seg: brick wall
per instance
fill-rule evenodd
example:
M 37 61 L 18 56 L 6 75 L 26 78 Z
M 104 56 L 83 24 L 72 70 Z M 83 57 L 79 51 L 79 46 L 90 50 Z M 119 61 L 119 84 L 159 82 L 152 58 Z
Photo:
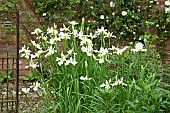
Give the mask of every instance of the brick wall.
M 7 42 L 3 41 L 5 42 L 0 41 L 0 73 L 6 73 L 7 68 L 8 69 L 12 70 L 12 75 L 11 75 L 14 79 L 16 76 L 16 55 L 17 57 L 16 52 L 16 42 Z M 22 79 L 26 73 L 27 74 L 28 74 L 30 70 L 26 69 L 25 70 L 25 66 L 29 65 L 28 64 L 26 59 L 22 58 L 20 60 L 20 66 L 19 64 L 20 72 L 20 79 Z

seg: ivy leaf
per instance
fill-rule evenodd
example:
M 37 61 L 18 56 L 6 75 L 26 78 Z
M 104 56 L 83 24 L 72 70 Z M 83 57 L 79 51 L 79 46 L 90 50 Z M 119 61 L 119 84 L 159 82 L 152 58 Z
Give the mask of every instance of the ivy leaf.
M 6 75 L 7 74 L 0 74 L 0 82 L 1 82 L 5 79 Z
M 155 24 L 155 22 L 146 21 L 145 23 L 147 26 L 151 26 Z
M 29 81 L 27 80 L 32 80 L 33 78 L 33 73 L 31 72 L 27 74 L 26 74 L 23 79 L 24 80 Z

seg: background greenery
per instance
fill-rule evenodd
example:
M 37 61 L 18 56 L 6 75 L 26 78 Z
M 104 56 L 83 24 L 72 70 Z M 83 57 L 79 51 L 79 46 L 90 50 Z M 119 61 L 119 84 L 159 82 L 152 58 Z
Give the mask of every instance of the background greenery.
M 106 0 L 108 1 L 102 0 L 82 0 L 84 1 L 76 0 L 31 0 L 33 1 L 24 0 L 26 1 L 20 0 L 13 1 L 9 0 L 1 0 L 1 6 L 0 11 L 7 10 L 20 10 L 22 13 L 23 9 L 22 4 L 26 4 L 27 9 L 24 9 L 25 11 L 21 18 L 25 24 L 22 24 L 23 29 L 22 30 L 28 38 L 32 37 L 30 33 L 34 27 L 41 26 L 47 27 L 45 26 L 51 26 L 51 23 L 55 22 L 61 27 L 63 23 L 67 24 L 67 21 L 75 20 L 80 22 L 83 17 L 85 18 L 86 22 L 88 22 L 87 26 L 91 28 L 97 29 L 99 26 L 103 26 L 111 31 L 120 39 L 127 39 L 127 38 L 131 40 L 136 39 L 143 39 L 148 40 L 152 43 L 156 44 L 157 50 L 161 53 L 165 52 L 163 50 L 166 45 L 165 44 L 166 40 L 169 38 L 170 34 L 170 13 L 164 10 L 170 6 L 164 5 L 164 2 L 157 0 Z M 127 15 L 123 16 L 121 11 L 126 11 Z M 31 23 L 35 21 L 40 24 Z M 30 13 L 26 12 L 30 9 Z M 105 17 L 101 19 L 101 15 Z M 47 15 L 43 16 L 44 12 Z M 10 31 L 12 30 L 7 30 Z
M 50 23 L 53 19 L 53 22 L 60 23 L 61 21 L 65 23 L 69 20 L 76 20 L 80 22 L 81 18 L 85 17 L 85 20 L 89 23 L 85 26 L 89 26 L 91 28 L 98 28 L 98 26 L 103 26 L 113 32 L 118 38 L 123 39 L 128 39 L 126 38 L 135 39 L 140 39 L 142 38 L 149 41 L 153 44 L 153 42 L 157 44 L 157 48 L 161 53 L 162 51 L 165 46 L 165 42 L 168 38 L 170 35 L 170 29 L 169 25 L 170 19 L 170 13 L 165 13 L 165 8 L 166 6 L 157 0 L 106 0 L 108 1 L 102 0 L 86 0 L 82 1 L 78 0 L 70 1 L 72 0 L 61 0 L 37 1 L 37 0 L 32 2 L 32 4 L 35 9 L 37 15 L 42 17 L 43 13 L 44 13 L 48 14 L 44 17 L 44 23 Z M 126 11 L 127 15 L 123 16 L 121 11 Z M 105 18 L 101 19 L 101 15 L 105 16 L 103 17 Z M 62 21 L 64 20 L 65 17 L 66 21 Z M 59 19 L 54 19 L 56 18 L 61 18 Z M 56 12 L 59 11 L 61 12 Z

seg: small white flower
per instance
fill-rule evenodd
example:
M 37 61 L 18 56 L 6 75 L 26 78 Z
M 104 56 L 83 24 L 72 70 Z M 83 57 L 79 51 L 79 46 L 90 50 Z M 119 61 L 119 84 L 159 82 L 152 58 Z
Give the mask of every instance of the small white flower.
M 57 24 L 56 26 L 55 22 L 53 26 L 56 31 L 57 28 Z M 57 32 L 58 32 L 58 31 L 57 30 Z
M 110 54 L 107 48 L 105 48 L 101 47 L 99 51 L 95 50 L 93 51 L 98 53 L 98 57 L 100 58 L 96 59 L 100 62 L 98 63 L 104 63 L 104 61 L 108 61 L 109 62 L 107 59 L 108 54 Z
M 97 37 L 95 33 L 94 36 L 91 32 L 89 36 L 91 39 L 91 40 L 95 39 Z
M 130 47 L 126 46 L 125 47 L 121 49 L 119 48 L 115 48 L 116 52 L 112 52 L 117 54 L 119 55 L 122 55 L 124 51 L 125 51 Z
M 168 7 L 165 8 L 165 13 L 169 13 L 170 11 L 170 7 L 166 8 Z
M 88 56 L 92 56 L 93 54 L 93 47 L 89 45 L 90 46 L 82 46 L 81 49 L 83 53 L 84 51 L 87 55 Z
M 101 19 L 103 20 L 105 18 L 104 15 L 101 15 L 100 18 Z
M 106 82 L 101 84 L 100 87 L 102 87 L 100 88 L 105 87 L 105 89 L 109 90 L 111 87 L 111 80 L 110 78 L 108 82 L 106 79 Z
M 87 38 L 85 38 L 81 40 L 80 45 L 83 46 L 92 46 L 93 45 L 91 40 Z
M 139 42 L 139 44 L 138 42 L 135 46 L 135 49 L 131 49 L 131 51 L 135 52 L 142 51 L 147 51 L 147 49 L 143 49 L 144 45 L 143 44 Z
M 113 86 L 122 85 L 127 86 L 127 84 L 123 83 L 123 76 L 120 81 L 120 79 L 117 79 L 117 75 L 116 74 L 116 79 L 115 83 L 111 84 L 111 86 Z
M 76 38 L 78 35 L 78 31 L 77 30 L 73 30 L 73 34 Z
M 46 36 L 42 36 L 42 38 L 45 42 L 46 41 L 48 37 Z
M 61 56 L 61 58 L 57 57 L 56 60 L 57 61 L 59 66 L 60 66 L 66 62 L 66 60 L 67 62 L 66 57 L 63 53 L 62 51 Z
M 74 67 L 78 62 L 76 60 L 71 57 L 70 58 L 70 59 L 65 62 L 70 62 L 67 64 L 71 63 Z
M 153 2 L 154 1 L 150 1 L 151 5 Z
M 36 57 L 37 56 L 33 54 L 29 55 L 31 56 L 31 59 L 35 59 Z
M 84 38 L 83 31 L 82 30 L 77 34 L 79 35 L 77 35 L 80 40 L 83 40 Z
M 46 13 L 43 13 L 43 16 L 46 16 Z
M 41 54 L 45 53 L 47 51 L 40 50 L 36 52 L 35 55 L 38 59 L 39 58 Z
M 165 5 L 168 6 L 170 6 L 170 1 L 168 0 L 169 1 L 165 1 Z
M 139 50 L 143 48 L 144 45 L 142 43 L 138 43 L 135 45 L 135 49 L 139 49 Z
M 77 53 L 73 53 L 74 57 L 73 59 L 71 56 L 69 60 L 66 60 L 66 63 L 69 63 L 67 65 L 70 63 L 75 66 L 78 62 L 76 60 L 75 55 L 77 55 Z
M 37 35 L 42 32 L 42 30 L 38 28 L 36 28 L 33 33 L 32 31 L 31 34 L 36 34 Z
M 63 24 L 63 28 L 60 28 L 60 31 L 63 32 L 64 31 L 65 32 L 70 30 Z
M 27 47 L 26 49 L 25 44 L 19 52 L 19 53 L 23 53 L 21 55 L 21 57 L 26 57 L 24 58 L 29 59 L 31 52 L 29 49 L 29 47 Z
M 97 32 L 98 35 L 103 34 L 107 34 L 107 29 L 104 29 L 103 25 L 100 30 L 98 27 Z
M 57 35 L 59 35 L 60 39 L 64 39 L 65 40 L 70 39 L 70 36 L 72 36 L 67 33 L 61 32 Z
M 113 1 L 110 2 L 110 7 L 115 7 L 115 3 L 114 5 Z
M 74 25 L 79 24 L 79 23 L 75 21 L 70 21 L 72 22 L 68 22 L 69 24 Z
M 122 11 L 122 16 L 126 16 L 127 14 L 127 12 L 126 11 Z
M 115 51 L 116 47 L 112 45 L 112 47 L 110 48 L 108 48 L 108 50 Z
M 159 24 L 157 24 L 156 27 L 159 27 Z
M 112 12 L 112 16 L 115 16 L 115 12 Z
M 87 75 L 85 77 L 81 76 L 80 79 L 81 80 L 88 81 L 86 80 L 91 80 L 93 78 L 88 78 Z
M 53 31 L 54 30 L 53 27 L 49 28 L 48 26 L 47 30 L 47 34 L 51 34 Z
M 121 85 L 121 84 L 125 86 L 127 86 L 127 84 L 123 83 L 123 76 L 120 81 L 118 78 L 118 84 Z
M 37 91 L 40 86 L 40 83 L 38 82 L 37 81 L 33 87 L 33 91 Z
M 67 51 L 68 55 L 72 55 L 73 51 L 73 49 Z
M 56 42 L 61 41 L 60 37 L 56 37 L 52 38 L 48 41 L 46 42 L 49 44 L 54 45 L 52 44 L 56 45 L 55 41 Z
M 38 67 L 39 67 L 38 62 L 34 63 L 32 59 L 31 60 L 29 63 L 29 66 L 25 66 L 26 69 L 30 67 L 34 69 Z
M 101 47 L 99 51 L 98 52 L 99 54 L 98 55 L 99 57 L 104 56 L 108 54 L 108 49 L 106 48 Z
M 35 48 L 36 47 L 38 49 L 42 49 L 40 45 L 38 43 L 37 45 L 35 41 L 31 41 L 31 42 Z
M 30 89 L 31 88 L 22 88 L 22 92 L 26 93 L 25 94 L 29 93 Z
M 105 35 L 107 36 L 103 36 L 106 37 L 111 38 L 112 37 L 116 38 L 115 34 L 114 36 L 112 31 L 111 33 L 109 32 Z
M 104 57 L 99 57 L 99 59 L 97 59 L 101 65 L 102 62 L 103 64 L 105 60 Z
M 57 35 L 58 33 L 59 32 L 52 27 L 50 29 L 48 26 L 47 30 L 47 34 Z
M 53 39 L 51 39 L 48 41 L 47 42 L 47 43 L 52 45 L 55 44 L 55 39 L 51 38 Z
M 49 56 L 55 53 L 56 51 L 57 53 L 57 50 L 53 50 L 55 49 L 51 46 L 50 46 L 47 51 L 48 51 L 46 55 L 45 54 L 45 59 L 48 55 Z

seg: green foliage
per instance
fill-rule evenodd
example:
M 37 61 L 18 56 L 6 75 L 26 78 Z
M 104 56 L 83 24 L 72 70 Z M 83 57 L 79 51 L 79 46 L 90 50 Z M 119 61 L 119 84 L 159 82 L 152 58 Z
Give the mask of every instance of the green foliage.
M 64 31 L 58 32 L 55 25 L 51 28 L 46 30 L 35 29 L 34 34 L 36 34 L 37 38 L 36 42 L 31 42 L 30 47 L 33 47 L 34 52 L 29 54 L 29 48 L 25 47 L 22 48 L 22 56 L 30 58 L 28 61 L 31 67 L 41 83 L 43 91 L 45 108 L 46 112 L 73 113 L 78 113 L 82 112 L 87 113 L 121 113 L 128 112 L 126 113 L 139 112 L 168 112 L 170 107 L 169 84 L 165 82 L 162 79 L 164 71 L 159 68 L 163 66 L 160 60 L 160 55 L 153 49 L 153 45 L 148 41 L 145 42 L 145 46 L 139 42 L 133 46 L 127 47 L 116 47 L 113 45 L 107 44 L 106 40 L 113 37 L 109 37 L 109 33 L 107 29 L 89 30 L 94 32 L 85 32 L 84 22 L 82 22 L 81 27 L 76 28 L 77 22 L 71 22 L 71 26 L 62 28 Z M 148 32 L 143 37 L 148 40 L 151 36 Z M 94 45 L 97 39 L 99 45 Z M 62 48 L 59 48 L 58 44 L 62 45 Z M 36 57 L 36 61 L 32 59 Z
M 152 35 L 157 37 L 156 41 L 158 42 L 158 50 L 161 51 L 165 46 L 165 42 L 170 35 L 168 31 L 170 30 L 169 23 L 169 16 L 170 16 L 169 12 L 166 12 L 164 8 L 160 5 L 159 1 L 155 1 L 145 0 L 146 1 L 138 0 L 106 0 L 108 1 L 102 0 L 83 0 L 85 1 L 76 0 L 72 1 L 64 0 L 37 1 L 37 0 L 32 2 L 32 4 L 35 9 L 38 16 L 42 17 L 43 13 L 44 13 L 48 14 L 42 18 L 44 18 L 43 23 L 50 23 L 51 21 L 59 23 L 65 23 L 69 20 L 76 20 L 80 22 L 83 17 L 85 18 L 86 22 L 88 22 L 87 26 L 93 29 L 94 28 L 98 28 L 98 26 L 103 26 L 113 32 L 119 38 L 125 39 L 127 38 L 131 38 L 131 39 L 135 38 L 139 39 L 141 35 L 145 35 L 145 32 L 150 32 L 151 34 Z M 156 32 L 153 32 L 153 28 L 154 28 Z M 157 26 L 156 28 L 154 27 Z
M 0 0 L 0 7 L 1 5 L 0 10 L 1 11 L 7 10 L 5 11 L 9 10 L 13 10 L 12 9 L 14 10 L 18 5 L 17 3 L 18 1 L 19 0 L 12 1 L 14 0 Z
M 12 75 L 12 70 L 8 70 L 8 79 L 7 77 L 7 73 L 0 73 L 0 83 L 4 81 L 6 79 L 10 80 L 8 81 L 12 80 L 11 73 Z
M 39 79 L 37 77 L 33 72 L 34 71 L 30 71 L 29 73 L 24 76 L 23 80 L 27 81 L 31 81 Z
M 23 0 L 14 0 L 16 1 L 10 0 L 0 0 L 0 38 L 1 38 L 5 39 L 6 37 L 6 41 L 12 41 L 9 39 L 12 38 L 13 38 L 16 27 L 14 23 L 14 21 L 17 21 L 12 17 L 15 17 L 16 13 L 15 14 L 15 10 L 16 12 L 19 6 L 18 2 L 20 1 L 20 2 Z M 7 39 L 8 37 L 8 40 Z
M 150 44 L 154 44 L 152 43 L 154 42 L 159 38 L 155 35 L 153 35 L 149 32 L 145 32 L 143 36 L 142 34 L 139 38 L 141 40 L 143 40 L 149 42 Z
M 68 0 L 44 0 L 38 1 L 40 0 L 34 0 L 33 2 L 32 0 L 32 5 L 34 8 L 36 13 L 39 17 L 43 17 L 43 13 L 46 13 L 46 17 L 45 15 L 42 21 L 40 21 L 46 24 L 49 24 L 52 20 L 59 18 L 58 22 L 62 22 L 63 19 L 67 19 L 66 20 L 74 16 L 73 14 L 74 12 L 74 6 L 75 8 L 77 4 L 80 3 L 80 0 L 70 0 L 72 1 Z M 65 18 L 66 17 L 68 18 Z

